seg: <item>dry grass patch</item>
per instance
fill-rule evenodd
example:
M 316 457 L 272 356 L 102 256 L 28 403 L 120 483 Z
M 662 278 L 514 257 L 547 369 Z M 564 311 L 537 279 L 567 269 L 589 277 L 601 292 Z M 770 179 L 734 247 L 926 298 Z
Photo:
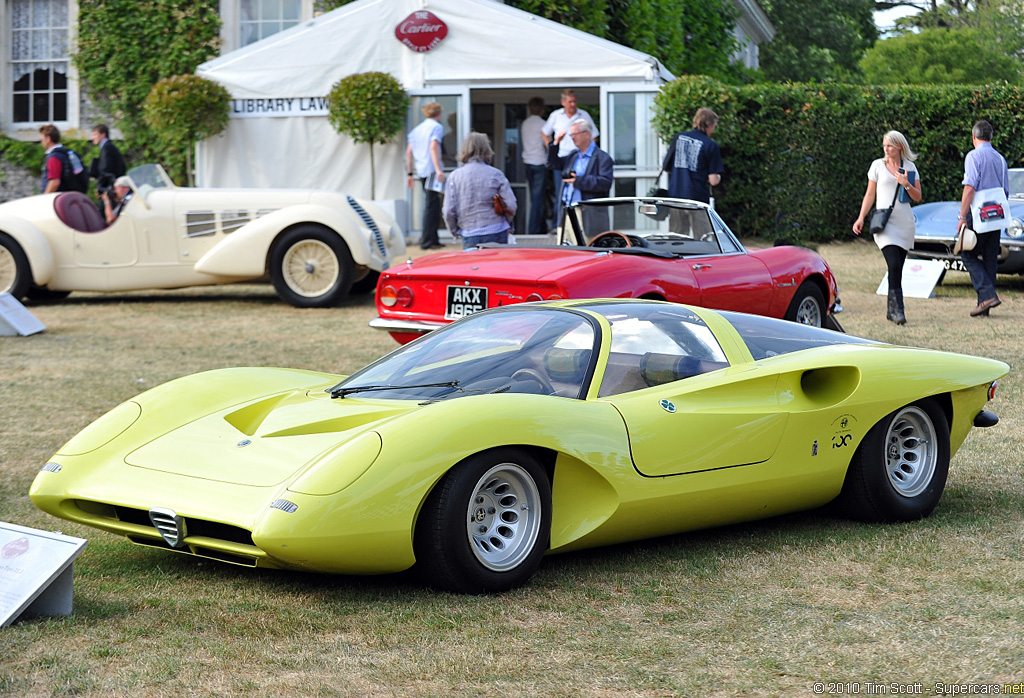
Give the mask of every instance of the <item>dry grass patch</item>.
M 861 526 L 816 512 L 548 558 L 529 587 L 497 597 L 462 597 L 430 592 L 406 575 L 372 578 L 334 577 L 236 568 L 130 545 L 121 539 L 53 519 L 34 509 L 26 494 L 36 471 L 64 441 L 112 406 L 160 382 L 198 371 L 234 365 L 282 366 L 348 373 L 396 346 L 387 335 L 366 328 L 374 313 L 370 296 L 332 310 L 298 310 L 281 303 L 268 286 L 251 285 L 114 295 L 74 294 L 66 302 L 32 307 L 49 331 L 30 338 L 1 338 L 0 519 L 90 538 L 76 568 L 74 616 L 20 622 L 0 634 L 0 696 L 449 696 L 453 695 L 564 696 L 754 696 L 811 695 L 813 681 L 938 682 L 1024 680 L 1023 578 L 1024 387 L 1016 370 L 1003 381 L 994 408 L 1003 421 L 994 429 L 974 431 L 951 466 L 948 489 L 932 518 L 899 526 Z M 987 320 L 968 317 L 975 298 L 966 275 L 953 273 L 930 300 L 907 299 L 908 326 L 898 328 L 884 320 L 884 297 L 874 295 L 885 266 L 872 244 L 831 244 L 820 249 L 838 275 L 848 332 L 887 341 L 996 357 L 1018 368 L 1024 343 L 1024 285 L 1018 278 L 1001 278 L 1002 305 Z

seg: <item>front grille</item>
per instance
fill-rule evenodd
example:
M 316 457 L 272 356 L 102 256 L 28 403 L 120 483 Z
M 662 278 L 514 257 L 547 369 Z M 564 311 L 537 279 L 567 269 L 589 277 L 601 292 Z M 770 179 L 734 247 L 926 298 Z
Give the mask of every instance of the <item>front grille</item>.
M 246 545 L 254 545 L 251 532 L 243 528 L 222 523 L 193 518 L 185 517 L 185 525 L 189 536 L 200 536 L 228 542 Z M 118 520 L 152 528 L 153 524 L 150 519 L 148 510 L 143 510 L 120 506 L 115 506 L 114 510 Z

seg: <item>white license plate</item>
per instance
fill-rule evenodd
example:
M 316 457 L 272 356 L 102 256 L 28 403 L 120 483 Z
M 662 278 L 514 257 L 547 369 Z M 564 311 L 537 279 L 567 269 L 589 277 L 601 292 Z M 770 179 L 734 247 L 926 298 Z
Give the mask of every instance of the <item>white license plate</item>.
M 952 270 L 956 271 L 967 272 L 966 268 L 961 259 L 957 259 L 953 260 L 946 259 L 944 262 L 945 268 L 948 270 Z
M 484 287 L 460 286 L 447 286 L 447 295 L 445 319 L 454 320 L 478 312 L 487 308 L 488 290 Z

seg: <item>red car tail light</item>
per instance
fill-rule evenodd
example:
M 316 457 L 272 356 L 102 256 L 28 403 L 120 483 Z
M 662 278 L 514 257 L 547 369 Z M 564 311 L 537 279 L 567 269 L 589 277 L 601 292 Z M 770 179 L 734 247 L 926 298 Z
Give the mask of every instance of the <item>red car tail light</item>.
M 996 389 L 998 384 L 997 381 L 993 381 L 990 385 L 988 391 L 988 400 L 993 400 L 995 395 Z
M 378 298 L 381 304 L 386 307 L 393 307 L 396 303 L 398 298 L 396 289 L 393 286 L 387 285 L 380 289 L 378 294 Z
M 403 307 L 408 308 L 412 303 L 414 299 L 413 291 L 408 287 L 401 287 L 397 293 L 397 303 Z
M 556 294 L 551 294 L 548 296 L 548 300 L 558 300 L 563 299 L 563 296 L 559 294 L 555 293 Z
M 529 294 L 525 299 L 525 302 L 533 302 L 542 301 L 543 297 L 538 293 L 534 292 Z

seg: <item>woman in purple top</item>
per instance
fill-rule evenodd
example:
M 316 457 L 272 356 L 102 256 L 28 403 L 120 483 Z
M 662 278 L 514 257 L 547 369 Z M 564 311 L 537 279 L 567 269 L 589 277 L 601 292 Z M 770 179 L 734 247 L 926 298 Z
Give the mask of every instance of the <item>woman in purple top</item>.
M 453 235 L 463 237 L 463 248 L 474 247 L 486 242 L 507 243 L 511 226 L 510 221 L 517 209 L 517 201 L 506 176 L 499 170 L 489 164 L 493 158 L 493 151 L 486 133 L 471 132 L 461 144 L 458 160 L 464 164 L 449 175 L 444 199 L 443 214 L 448 229 Z M 500 195 L 509 216 L 495 212 L 494 194 Z

